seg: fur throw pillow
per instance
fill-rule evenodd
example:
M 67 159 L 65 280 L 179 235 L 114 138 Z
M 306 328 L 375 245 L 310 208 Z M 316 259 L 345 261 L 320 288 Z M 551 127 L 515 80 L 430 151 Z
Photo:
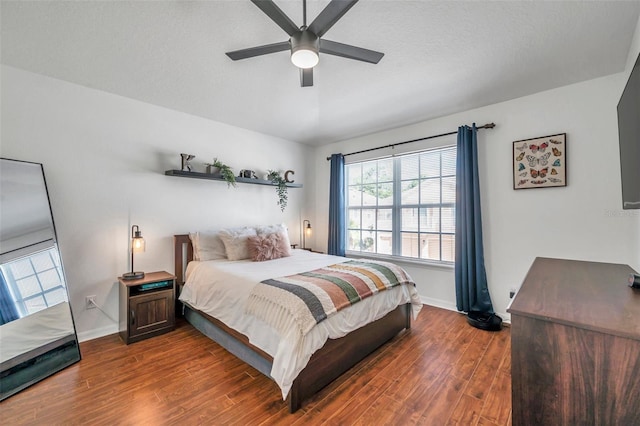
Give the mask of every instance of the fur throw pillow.
M 282 233 L 273 233 L 269 234 L 259 235 L 249 237 L 247 241 L 250 255 L 253 261 L 263 261 L 276 259 L 284 257 L 290 256 L 288 241 Z
M 268 234 L 279 233 L 284 240 L 284 244 L 285 244 L 287 248 L 287 252 L 286 256 L 291 256 L 290 245 L 291 245 L 289 237 L 287 228 L 285 224 L 276 224 L 278 225 L 262 226 L 257 226 L 256 229 L 257 235 L 264 236 Z

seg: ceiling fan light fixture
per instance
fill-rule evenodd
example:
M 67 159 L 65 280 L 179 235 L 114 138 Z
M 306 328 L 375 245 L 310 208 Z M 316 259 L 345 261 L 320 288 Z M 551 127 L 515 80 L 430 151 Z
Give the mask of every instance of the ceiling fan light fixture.
M 291 36 L 290 42 L 291 44 L 291 61 L 296 67 L 305 69 L 312 68 L 319 63 L 319 39 L 315 34 L 308 30 L 304 30 Z
M 317 53 L 311 50 L 301 49 L 291 53 L 291 60 L 294 65 L 299 68 L 305 69 L 312 68 L 319 63 L 319 57 Z
M 307 26 L 306 0 L 302 0 L 303 11 L 302 16 L 303 25 L 299 27 L 277 6 L 274 0 L 250 0 L 257 7 L 289 36 L 289 40 L 229 52 L 225 53 L 231 60 L 235 61 L 289 50 L 292 63 L 299 69 L 301 87 L 313 87 L 313 69 L 319 62 L 319 52 L 326 54 L 369 63 L 377 64 L 385 54 L 347 44 L 330 41 L 325 39 L 320 40 L 342 17 L 348 11 L 356 4 L 359 0 L 330 0 L 327 4 L 311 23 Z

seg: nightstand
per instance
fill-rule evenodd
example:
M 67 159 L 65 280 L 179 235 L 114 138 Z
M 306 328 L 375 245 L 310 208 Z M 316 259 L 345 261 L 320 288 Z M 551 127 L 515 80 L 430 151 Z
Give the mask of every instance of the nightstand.
M 175 328 L 175 276 L 163 271 L 146 273 L 144 278 L 133 280 L 124 280 L 119 276 L 120 314 L 119 323 L 120 335 L 123 341 L 128 344 L 168 332 Z

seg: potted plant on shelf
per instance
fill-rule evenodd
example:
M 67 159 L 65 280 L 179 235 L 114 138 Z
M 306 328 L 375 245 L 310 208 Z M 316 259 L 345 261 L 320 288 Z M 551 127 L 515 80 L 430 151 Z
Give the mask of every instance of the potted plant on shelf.
M 268 170 L 267 180 L 271 181 L 276 186 L 276 190 L 278 198 L 278 202 L 277 202 L 283 212 L 286 207 L 288 199 L 288 193 L 286 183 L 286 181 L 279 172 L 272 170 Z
M 206 163 L 207 167 L 207 173 L 213 174 L 214 176 L 219 175 L 227 182 L 228 186 L 236 187 L 236 182 L 235 175 L 232 169 L 227 165 L 223 163 L 216 158 L 215 157 L 213 163 Z

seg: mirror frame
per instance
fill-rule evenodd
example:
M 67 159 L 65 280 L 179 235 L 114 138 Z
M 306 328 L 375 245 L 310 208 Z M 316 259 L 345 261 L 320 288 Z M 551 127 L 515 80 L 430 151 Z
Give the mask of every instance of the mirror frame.
M 8 161 L 39 166 L 45 191 L 46 199 L 49 209 L 49 215 L 53 236 L 53 247 L 57 250 L 60 262 L 60 269 L 64 283 L 71 322 L 73 329 L 73 333 L 60 338 L 36 348 L 31 349 L 0 364 L 0 401 L 5 399 L 52 375 L 81 360 L 81 354 L 73 315 L 71 306 L 67 280 L 63 263 L 58 244 L 57 234 L 43 164 L 39 163 L 0 157 L 0 162 Z M 40 251 L 36 249 L 32 253 Z

